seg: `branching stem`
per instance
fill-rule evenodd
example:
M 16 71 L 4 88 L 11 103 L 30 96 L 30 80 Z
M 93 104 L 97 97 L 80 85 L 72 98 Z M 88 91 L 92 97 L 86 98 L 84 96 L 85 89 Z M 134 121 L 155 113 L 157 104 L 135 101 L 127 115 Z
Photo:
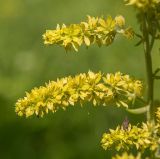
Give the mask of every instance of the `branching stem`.
M 154 73 L 153 75 L 155 76 L 160 72 L 160 68 L 157 68 Z
M 159 80 L 160 78 L 160 76 L 154 76 L 154 79 Z

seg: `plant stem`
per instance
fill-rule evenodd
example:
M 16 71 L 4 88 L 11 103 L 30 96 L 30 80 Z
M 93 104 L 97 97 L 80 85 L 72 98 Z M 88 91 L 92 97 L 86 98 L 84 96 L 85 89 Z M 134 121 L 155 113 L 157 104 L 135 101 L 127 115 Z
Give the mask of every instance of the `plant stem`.
M 154 122 L 154 115 L 155 117 L 154 112 L 155 112 L 154 107 L 153 101 L 154 99 L 154 83 L 152 67 L 152 58 L 151 53 L 154 42 L 153 38 L 150 45 L 149 35 L 149 31 L 147 25 L 147 19 L 145 14 L 144 13 L 143 20 L 142 28 L 143 32 L 143 37 L 144 41 L 143 42 L 145 57 L 146 70 L 147 78 L 147 104 L 148 104 L 150 108 L 148 112 L 147 113 L 147 120 L 153 122 Z

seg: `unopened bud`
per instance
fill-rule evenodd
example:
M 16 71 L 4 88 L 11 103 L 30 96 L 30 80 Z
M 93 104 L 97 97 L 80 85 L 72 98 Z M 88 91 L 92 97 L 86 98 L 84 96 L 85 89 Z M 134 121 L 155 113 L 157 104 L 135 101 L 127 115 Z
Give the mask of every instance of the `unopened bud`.
M 116 16 L 115 19 L 116 23 L 119 27 L 123 27 L 125 24 L 125 20 L 123 16 L 119 15 L 120 16 Z

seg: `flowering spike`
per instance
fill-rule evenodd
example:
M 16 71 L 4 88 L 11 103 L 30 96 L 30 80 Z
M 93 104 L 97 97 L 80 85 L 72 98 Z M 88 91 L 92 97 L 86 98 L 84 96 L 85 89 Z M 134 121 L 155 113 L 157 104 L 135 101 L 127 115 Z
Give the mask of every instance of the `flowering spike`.
M 111 158 L 114 159 L 142 159 L 141 156 L 141 154 L 139 152 L 138 154 L 135 158 L 135 156 L 131 154 L 127 154 L 127 152 L 126 152 L 121 155 L 117 155 L 114 157 Z
M 141 9 L 145 10 L 149 8 L 153 8 L 157 6 L 159 3 L 160 5 L 160 0 L 126 0 L 124 1 L 128 3 L 125 5 L 132 5 L 140 9 Z
M 56 81 L 52 81 L 47 84 L 38 88 L 34 88 L 30 93 L 26 93 L 26 97 L 18 100 L 16 104 L 16 110 L 15 108 L 16 113 L 20 116 L 24 116 L 28 117 L 35 114 L 42 117 L 42 116 L 50 111 L 55 112 L 60 108 L 65 109 L 70 105 L 74 105 L 78 103 L 82 104 L 85 102 L 91 102 L 95 105 L 115 105 L 119 106 L 128 107 L 128 104 L 133 101 L 137 97 L 141 97 L 142 93 L 142 84 L 140 81 L 132 79 L 127 75 L 123 75 L 122 73 L 118 72 L 114 74 L 109 74 L 105 75 L 100 73 L 94 73 L 90 71 L 87 73 L 80 74 L 73 77 L 67 77 L 59 79 Z
M 158 107 L 156 113 L 156 119 L 158 124 L 160 125 L 160 107 Z
M 88 18 L 86 22 L 82 22 L 79 24 L 72 24 L 68 26 L 67 27 L 64 23 L 61 28 L 58 24 L 56 30 L 47 30 L 45 34 L 43 34 L 44 44 L 50 45 L 52 44 L 56 44 L 62 46 L 66 49 L 66 51 L 73 49 L 78 52 L 78 48 L 83 44 L 87 45 L 85 46 L 89 46 L 92 44 L 98 44 L 98 46 L 106 45 L 106 46 L 111 44 L 114 40 L 115 36 L 117 33 L 121 33 L 128 38 L 126 34 L 127 31 L 128 35 L 131 30 L 125 29 L 125 21 L 124 17 L 120 15 L 121 16 L 116 16 L 114 20 L 110 15 L 106 18 L 102 18 L 87 16 L 87 18 Z M 130 36 L 133 32 L 133 30 L 131 34 L 130 32 Z
M 116 148 L 117 151 L 122 150 L 128 150 L 133 147 L 137 148 L 137 150 L 142 150 L 142 151 L 148 148 L 152 151 L 154 151 L 156 150 L 158 146 L 158 141 L 156 137 L 155 139 L 153 133 L 154 133 L 153 129 L 153 125 L 148 123 L 143 123 L 141 127 L 135 126 L 131 126 L 133 125 L 129 124 L 128 129 L 123 129 L 123 126 L 120 127 L 119 125 L 116 129 L 117 130 L 110 130 L 110 133 L 104 133 L 101 141 L 102 147 L 106 150 L 112 147 Z M 156 133 L 156 130 L 155 131 Z

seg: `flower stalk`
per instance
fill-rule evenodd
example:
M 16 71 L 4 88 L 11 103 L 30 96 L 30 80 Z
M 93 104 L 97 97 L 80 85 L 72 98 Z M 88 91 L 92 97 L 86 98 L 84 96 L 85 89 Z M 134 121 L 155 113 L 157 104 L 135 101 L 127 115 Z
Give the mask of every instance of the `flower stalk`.
M 153 122 L 154 122 L 155 110 L 153 102 L 154 100 L 154 82 L 152 66 L 152 59 L 151 52 L 154 44 L 154 40 L 150 40 L 152 41 L 150 43 L 149 36 L 149 32 L 147 24 L 148 24 L 147 18 L 145 13 L 143 16 L 142 28 L 143 32 L 142 30 L 143 38 L 143 40 L 144 38 L 143 43 L 145 58 L 146 70 L 147 80 L 147 102 L 150 108 L 148 112 L 147 110 L 147 120 Z

